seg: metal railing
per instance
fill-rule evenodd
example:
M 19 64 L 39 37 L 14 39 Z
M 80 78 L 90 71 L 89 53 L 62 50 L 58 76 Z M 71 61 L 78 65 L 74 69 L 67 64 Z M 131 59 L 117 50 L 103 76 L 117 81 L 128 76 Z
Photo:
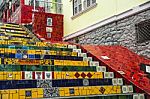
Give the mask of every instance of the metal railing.
M 44 0 L 43 1 L 39 0 L 36 0 L 35 4 L 36 10 L 37 12 L 39 7 L 44 8 L 44 11 L 47 13 L 51 13 L 62 14 L 63 9 L 62 11 L 63 4 L 60 2 L 52 2 Z M 34 4 L 33 0 L 31 1 L 33 2 L 29 2 L 29 5 L 34 6 Z

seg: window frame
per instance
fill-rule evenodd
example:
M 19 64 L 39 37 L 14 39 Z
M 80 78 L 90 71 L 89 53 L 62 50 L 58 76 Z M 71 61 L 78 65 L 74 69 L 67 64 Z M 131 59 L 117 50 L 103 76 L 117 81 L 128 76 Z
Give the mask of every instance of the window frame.
M 137 24 L 135 24 L 136 38 L 137 43 L 144 43 L 148 41 L 150 41 L 150 31 L 149 33 L 150 29 L 150 19 L 147 20 L 143 21 L 142 21 Z M 147 26 L 148 30 L 143 28 L 146 28 Z M 144 30 L 144 31 L 143 32 L 143 30 Z M 146 30 L 147 30 L 147 31 L 146 32 Z
M 87 7 L 87 0 L 80 0 L 81 1 L 81 3 L 78 3 L 79 0 L 71 0 L 72 1 L 72 7 L 73 7 L 73 16 L 71 17 L 71 19 L 77 18 L 76 17 L 80 16 L 81 14 L 88 12 L 90 10 L 94 8 L 97 6 L 97 3 L 96 0 L 89 0 L 90 1 L 90 5 Z M 77 5 L 76 6 L 74 2 L 77 1 Z M 77 12 L 75 12 L 75 7 L 77 9 Z M 81 4 L 81 10 L 79 9 L 80 7 L 79 6 L 80 6 L 80 4 Z M 77 7 L 77 8 L 76 7 Z

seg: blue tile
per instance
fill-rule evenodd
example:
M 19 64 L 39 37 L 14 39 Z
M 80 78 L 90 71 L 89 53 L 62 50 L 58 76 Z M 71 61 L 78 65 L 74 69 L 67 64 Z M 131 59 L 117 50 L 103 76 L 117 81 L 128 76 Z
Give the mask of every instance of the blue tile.
M 20 53 L 16 53 L 15 55 L 15 59 L 16 58 L 22 59 L 22 54 Z
M 74 94 L 75 92 L 74 88 L 69 88 L 69 92 L 70 94 Z
M 10 81 L 6 80 L 8 81 L 0 81 L 0 90 L 9 89 L 17 89 L 30 88 L 37 88 L 37 81 L 35 80 L 8 80 Z
M 15 54 L 9 54 L 9 58 L 15 58 Z
M 31 90 L 26 90 L 25 93 L 26 97 L 31 97 L 32 95 L 32 94 Z
M 15 49 L 15 46 L 11 45 L 12 46 L 8 46 L 8 48 L 13 49 Z
M 28 58 L 31 59 L 35 59 L 35 54 L 28 54 Z
M 24 49 L 28 50 L 30 48 L 26 46 L 23 46 L 22 49 Z

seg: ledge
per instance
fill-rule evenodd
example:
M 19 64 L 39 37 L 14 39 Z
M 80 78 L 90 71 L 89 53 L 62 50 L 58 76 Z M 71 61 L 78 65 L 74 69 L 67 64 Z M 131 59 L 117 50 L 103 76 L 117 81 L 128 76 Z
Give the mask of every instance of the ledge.
M 89 11 L 97 6 L 97 3 L 95 3 L 85 9 L 76 14 L 71 17 L 72 20 L 78 17 L 79 16 L 80 16 L 85 13 Z

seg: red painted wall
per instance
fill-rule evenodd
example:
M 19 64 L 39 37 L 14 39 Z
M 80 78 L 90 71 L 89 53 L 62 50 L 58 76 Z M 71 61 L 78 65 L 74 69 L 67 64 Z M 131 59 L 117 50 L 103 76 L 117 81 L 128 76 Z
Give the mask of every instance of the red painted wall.
M 45 40 L 56 41 L 62 41 L 63 33 L 63 15 L 57 14 L 47 13 L 41 12 L 37 12 L 39 13 L 35 13 L 34 24 L 33 23 L 34 29 L 34 31 L 35 33 L 40 35 L 41 37 L 47 39 Z M 48 38 L 47 36 L 46 27 L 50 27 L 52 30 L 51 34 L 51 38 Z M 47 18 L 52 18 L 52 26 L 47 26 Z

